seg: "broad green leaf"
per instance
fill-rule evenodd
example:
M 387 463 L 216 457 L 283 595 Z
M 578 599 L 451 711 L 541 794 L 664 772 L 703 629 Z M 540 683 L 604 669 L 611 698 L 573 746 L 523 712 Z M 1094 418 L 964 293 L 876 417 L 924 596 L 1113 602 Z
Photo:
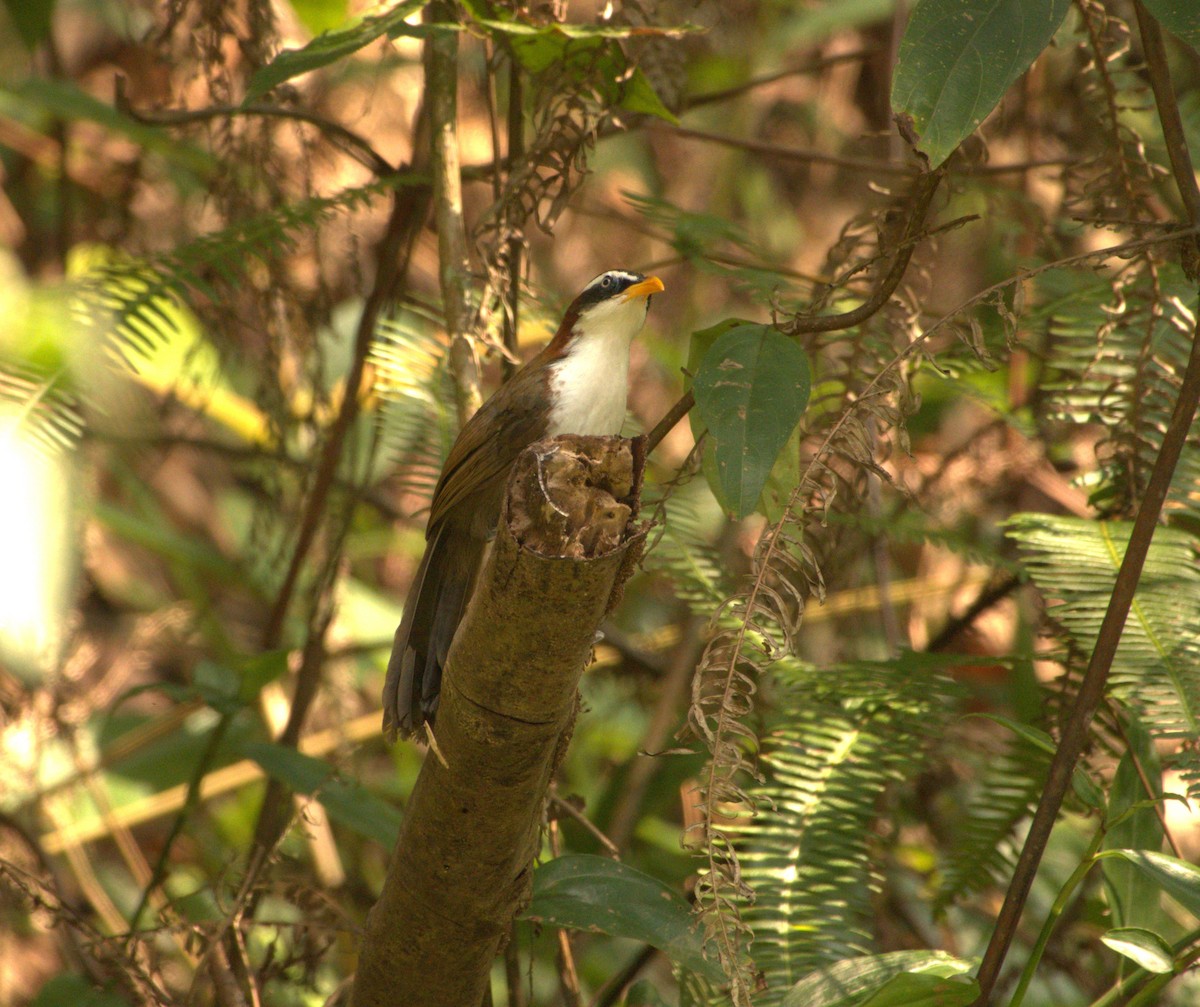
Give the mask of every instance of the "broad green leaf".
M 1014 81 L 1024 73 L 1049 42 L 1070 8 L 1067 0 L 924 0 L 913 11 L 899 49 L 892 91 L 893 112 L 910 116 L 919 139 L 919 146 L 934 167 L 942 163 L 984 120 Z
M 693 917 L 686 902 L 658 880 L 621 863 L 594 855 L 571 855 L 556 858 L 536 868 L 533 879 L 533 899 L 523 917 L 557 926 L 630 938 L 656 947 L 682 967 L 718 983 L 724 975 L 717 963 L 703 957 L 701 936 L 693 929 Z
M 1161 798 L 1161 769 L 1153 743 L 1137 718 L 1129 717 L 1126 732 L 1132 748 L 1122 758 L 1112 781 L 1105 817 L 1109 827 L 1104 840 L 1104 849 L 1133 849 L 1161 852 L 1164 836 L 1162 825 L 1154 806 L 1146 802 L 1147 798 Z M 1112 859 L 1100 862 L 1113 921 L 1119 928 L 1135 927 L 1158 931 L 1167 924 L 1158 886 L 1151 878 L 1131 865 L 1120 860 Z M 1136 755 L 1155 791 L 1148 796 L 1134 760 Z
M 287 49 L 278 54 L 271 62 L 254 72 L 247 89 L 246 102 L 254 101 L 280 84 L 301 74 L 321 68 L 358 51 L 385 34 L 394 36 L 405 31 L 405 21 L 425 6 L 428 0 L 405 0 L 386 14 L 367 18 L 349 28 L 324 33 L 300 49 Z
M 785 994 L 780 1007 L 863 1007 L 868 1003 L 873 1007 L 909 1007 L 920 1004 L 954 1007 L 969 1004 L 980 993 L 976 983 L 952 978 L 963 976 L 973 968 L 971 963 L 939 951 L 901 951 L 847 959 L 820 969 L 803 978 Z M 896 979 L 903 980 L 889 990 L 889 984 Z
M 1200 51 L 1200 9 L 1195 0 L 1143 0 L 1145 6 L 1162 25 L 1193 48 Z
M 27 48 L 33 50 L 37 48 L 50 32 L 55 0 L 4 0 L 4 5 L 13 24 Z
M 861 1002 L 861 1007 L 966 1007 L 977 999 L 981 990 L 975 981 L 964 976 L 943 977 L 927 974 L 902 974 L 891 979 L 873 995 Z
M 1141 928 L 1115 928 L 1101 936 L 1101 941 L 1110 948 L 1149 972 L 1159 974 L 1174 971 L 1174 954 L 1169 944 L 1157 933 Z
M 757 325 L 758 323 L 745 319 L 737 318 L 727 318 L 712 326 L 692 333 L 690 340 L 687 365 L 689 380 L 694 379 L 706 355 L 718 338 L 736 328 Z M 698 425 L 696 412 L 690 414 L 694 434 L 698 436 L 705 428 L 702 424 Z
M 1145 850 L 1122 849 L 1103 851 L 1097 856 L 1101 859 L 1118 858 L 1131 864 L 1149 878 L 1193 915 L 1200 918 L 1200 867 L 1161 853 Z
M 336 778 L 334 767 L 322 760 L 308 756 L 289 747 L 272 743 L 251 742 L 242 746 L 243 753 L 256 762 L 270 775 L 282 781 L 295 791 L 315 796 L 333 820 L 360 834 L 372 839 L 390 849 L 399 833 L 402 817 L 397 810 L 359 785 Z
M 706 354 L 693 384 L 698 415 L 712 437 L 719 485 L 715 488 L 722 503 L 740 519 L 755 509 L 774 462 L 800 418 L 809 399 L 810 375 L 807 360 L 797 344 L 769 325 L 750 324 L 735 327 L 719 337 Z

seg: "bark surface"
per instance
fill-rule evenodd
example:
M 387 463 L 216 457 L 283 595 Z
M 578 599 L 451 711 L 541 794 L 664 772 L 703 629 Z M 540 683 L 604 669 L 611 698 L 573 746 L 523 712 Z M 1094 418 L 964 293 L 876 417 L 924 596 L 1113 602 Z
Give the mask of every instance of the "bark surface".
M 512 473 L 496 539 L 449 654 L 434 733 L 446 765 L 430 752 L 419 775 L 379 901 L 368 916 L 351 1002 L 354 1007 L 462 1007 L 481 1003 L 492 963 L 515 915 L 528 900 L 546 789 L 569 739 L 576 711 L 578 681 L 590 658 L 596 629 L 618 594 L 640 552 L 644 534 L 635 527 L 637 486 L 631 443 L 620 439 L 565 436 L 536 444 L 521 455 Z

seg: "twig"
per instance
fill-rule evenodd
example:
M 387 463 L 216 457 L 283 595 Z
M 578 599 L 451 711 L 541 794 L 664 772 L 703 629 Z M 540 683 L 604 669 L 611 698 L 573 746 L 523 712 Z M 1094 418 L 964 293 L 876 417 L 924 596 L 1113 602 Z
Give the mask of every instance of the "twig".
M 344 126 L 305 110 L 266 103 L 253 103 L 242 105 L 215 105 L 193 110 L 176 110 L 140 111 L 133 107 L 126 94 L 124 77 L 117 75 L 114 88 L 114 105 L 117 110 L 138 122 L 149 125 L 170 126 L 183 125 L 218 118 L 232 118 L 238 116 L 254 116 L 290 119 L 312 125 L 330 138 L 337 147 L 378 176 L 388 176 L 395 173 L 395 168 L 361 136 Z
M 524 244 L 522 237 L 515 233 L 510 236 L 508 243 L 508 302 L 504 316 L 503 341 L 508 354 L 502 364 L 506 379 L 517 369 L 516 359 L 518 348 L 521 274 L 523 270 Z M 508 157 L 517 164 L 525 155 L 526 148 L 524 132 L 524 87 L 521 67 L 516 59 L 510 59 L 508 113 L 507 117 Z
M 345 379 L 343 399 L 324 445 L 301 521 L 290 563 L 261 635 L 261 649 L 276 649 L 281 638 L 283 625 L 300 573 L 323 519 L 328 495 L 335 482 L 343 447 L 350 429 L 359 412 L 361 387 L 366 360 L 382 310 L 407 269 L 409 244 L 425 218 L 427 193 L 398 189 L 393 196 L 393 205 L 384 234 L 376 250 L 376 278 L 359 320 L 351 363 Z
M 1118 711 L 1110 709 L 1113 714 L 1113 721 L 1117 731 L 1121 737 L 1147 799 L 1152 802 L 1152 806 L 1157 816 L 1165 838 L 1175 857 L 1181 860 L 1186 859 L 1168 825 L 1161 792 L 1161 774 L 1159 790 L 1154 787 L 1138 754 L 1127 734 Z
M 790 147 L 663 123 L 651 124 L 651 129 L 685 138 L 715 143 L 778 159 L 820 164 L 827 164 L 850 170 L 881 174 L 913 176 L 919 171 L 911 165 L 893 163 L 874 159 L 846 157 L 810 149 Z
M 852 52 L 835 54 L 810 61 L 801 66 L 788 68 L 771 73 L 751 78 L 744 82 L 727 88 L 701 94 L 684 100 L 681 112 L 737 97 L 749 91 L 790 77 L 803 75 L 844 63 L 863 61 L 875 54 L 875 49 L 864 49 Z
M 1020 579 L 1015 575 L 1010 574 L 1002 580 L 986 585 L 962 615 L 948 621 L 926 647 L 927 652 L 934 653 L 944 650 L 962 632 L 975 622 L 982 614 L 1011 593 L 1020 583 Z
M 569 931 L 560 927 L 557 931 L 558 950 L 557 961 L 559 970 L 560 990 L 564 1007 L 582 1007 L 582 998 L 580 984 L 572 950 Z M 550 820 L 548 828 L 548 837 L 552 855 L 556 858 L 562 854 L 557 820 Z
M 661 690 L 641 743 L 638 755 L 629 767 L 628 775 L 610 819 L 609 832 L 616 847 L 623 850 L 631 837 L 641 804 L 651 781 L 663 760 L 653 757 L 664 748 L 678 719 L 679 708 L 687 692 L 688 683 L 695 668 L 703 642 L 702 635 L 706 620 L 694 615 L 686 623 L 669 667 L 661 678 Z
M 547 796 L 554 807 L 577 822 L 596 839 L 610 856 L 615 860 L 620 860 L 620 848 L 576 807 L 569 801 L 559 796 L 554 787 Z
M 520 923 L 514 919 L 510 932 L 509 940 L 504 949 L 505 977 L 507 992 L 507 1001 L 508 1007 L 525 1007 L 524 989 L 521 980 L 518 934 Z
M 592 1000 L 591 1007 L 613 1007 L 640 972 L 651 962 L 659 950 L 651 945 L 645 945 L 633 959 L 606 983 Z

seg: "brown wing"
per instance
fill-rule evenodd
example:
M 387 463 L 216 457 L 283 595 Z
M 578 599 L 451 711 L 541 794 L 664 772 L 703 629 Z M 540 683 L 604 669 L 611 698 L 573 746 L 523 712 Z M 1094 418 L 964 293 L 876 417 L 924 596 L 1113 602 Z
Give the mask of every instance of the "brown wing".
M 526 447 L 544 436 L 548 426 L 548 407 L 544 382 L 546 374 L 539 355 L 504 385 L 483 405 L 461 430 L 453 445 L 434 494 L 426 535 L 427 539 L 460 503 L 490 489 L 506 476 L 519 453 Z M 503 429 L 504 437 L 496 436 Z

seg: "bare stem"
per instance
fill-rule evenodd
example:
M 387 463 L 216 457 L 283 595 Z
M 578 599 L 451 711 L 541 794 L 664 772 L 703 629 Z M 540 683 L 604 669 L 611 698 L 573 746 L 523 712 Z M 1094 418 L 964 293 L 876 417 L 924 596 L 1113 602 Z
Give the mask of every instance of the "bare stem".
M 462 182 L 457 134 L 457 110 L 458 32 L 434 27 L 426 47 L 426 80 L 432 130 L 432 163 L 434 178 L 434 210 L 438 234 L 439 276 L 447 333 L 450 338 L 450 367 L 455 381 L 456 403 L 460 425 L 472 416 L 481 403 L 478 361 L 469 335 L 470 321 L 467 293 L 470 272 L 462 207 Z M 427 8 L 431 21 L 437 23 L 452 20 L 454 16 L 453 4 L 439 0 Z
M 981 992 L 975 1005 L 987 1005 L 1020 920 L 1020 916 L 1079 757 L 1087 741 L 1093 716 L 1102 700 L 1107 680 L 1144 564 L 1181 453 L 1200 399 L 1200 327 L 1194 332 L 1191 351 L 1171 420 L 1165 433 L 1130 538 L 1087 670 L 1056 750 L 1041 797 L 977 975 Z M 1181 128 L 1176 133 L 1168 123 L 1178 123 L 1178 111 L 1169 79 L 1160 29 L 1141 4 L 1135 0 L 1158 110 L 1168 142 L 1173 171 L 1194 230 L 1200 219 L 1200 200 Z

